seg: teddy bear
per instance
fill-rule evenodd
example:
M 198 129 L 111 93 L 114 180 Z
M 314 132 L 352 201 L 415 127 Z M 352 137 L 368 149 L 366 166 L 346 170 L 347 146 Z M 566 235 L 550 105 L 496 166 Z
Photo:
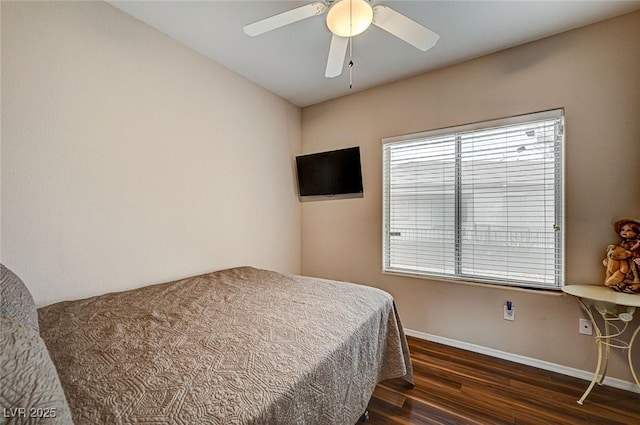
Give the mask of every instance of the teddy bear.
M 629 264 L 628 260 L 630 253 L 621 246 L 609 245 L 606 250 L 606 257 L 603 261 L 603 265 L 606 267 L 605 284 L 606 286 L 611 287 L 619 291 L 624 290 L 625 285 L 624 280 L 629 270 Z

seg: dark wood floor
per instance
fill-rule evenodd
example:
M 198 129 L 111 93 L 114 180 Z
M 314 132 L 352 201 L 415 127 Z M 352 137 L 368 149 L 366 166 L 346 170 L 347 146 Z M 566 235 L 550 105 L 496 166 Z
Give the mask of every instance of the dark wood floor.
M 409 342 L 415 377 L 415 387 L 411 387 L 401 380 L 390 380 L 379 384 L 369 405 L 370 425 L 389 424 L 517 424 L 545 425 L 586 424 L 608 425 L 613 424 L 640 425 L 640 394 L 620 390 L 606 386 L 596 386 L 582 407 L 576 403 L 588 385 L 587 381 L 483 355 L 409 337 Z

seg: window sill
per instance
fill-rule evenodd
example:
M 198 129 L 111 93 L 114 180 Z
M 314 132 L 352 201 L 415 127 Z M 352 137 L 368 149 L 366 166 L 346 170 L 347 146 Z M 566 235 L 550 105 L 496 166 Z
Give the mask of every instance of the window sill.
M 417 274 L 381 271 L 383 275 L 414 278 L 444 283 L 449 283 L 466 285 L 492 289 L 529 293 L 532 294 L 558 296 L 562 296 L 563 294 L 561 287 L 555 288 L 530 288 L 517 286 L 486 283 L 455 279 L 449 279 L 438 277 L 426 276 Z

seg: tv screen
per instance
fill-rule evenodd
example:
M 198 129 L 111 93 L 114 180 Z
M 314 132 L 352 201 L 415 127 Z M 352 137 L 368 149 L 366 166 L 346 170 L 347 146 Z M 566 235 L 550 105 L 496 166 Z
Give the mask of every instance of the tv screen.
M 336 197 L 343 198 L 363 196 L 363 188 L 359 146 L 343 149 L 299 156 L 296 157 L 296 162 L 300 200 L 321 199 L 327 197 Z

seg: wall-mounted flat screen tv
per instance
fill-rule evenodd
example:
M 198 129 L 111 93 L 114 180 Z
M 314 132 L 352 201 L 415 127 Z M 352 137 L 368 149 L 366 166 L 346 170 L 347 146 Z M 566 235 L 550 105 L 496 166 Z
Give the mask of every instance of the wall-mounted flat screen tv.
M 301 201 L 326 199 L 330 197 L 339 198 L 352 198 L 363 197 L 363 187 L 359 146 L 350 148 L 304 155 L 296 157 L 296 162 L 299 190 L 299 196 Z

